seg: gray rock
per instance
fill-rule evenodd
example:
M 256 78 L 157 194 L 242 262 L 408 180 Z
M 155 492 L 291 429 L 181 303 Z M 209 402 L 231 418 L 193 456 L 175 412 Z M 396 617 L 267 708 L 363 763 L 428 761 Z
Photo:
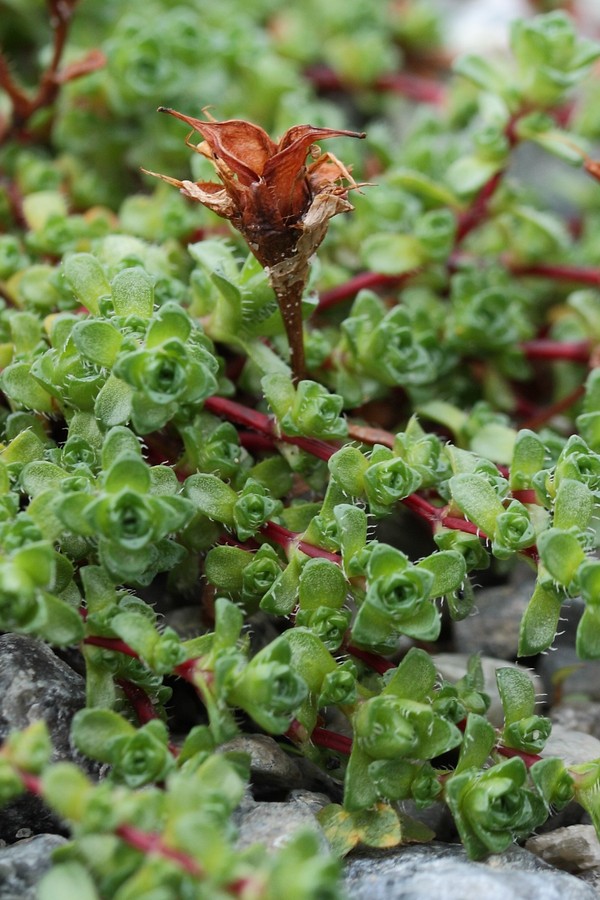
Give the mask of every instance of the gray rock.
M 329 845 L 324 833 L 316 819 L 313 810 L 313 803 L 306 804 L 306 797 L 297 797 L 287 802 L 249 802 L 247 798 L 241 805 L 234 820 L 239 830 L 237 845 L 240 849 L 244 849 L 256 843 L 262 844 L 270 852 L 276 851 L 286 844 L 300 828 L 309 828 L 318 835 L 323 851 L 329 851 Z
M 454 645 L 457 652 L 469 654 L 479 652 L 487 656 L 514 661 L 517 655 L 520 621 L 533 592 L 535 581 L 534 573 L 528 569 L 520 566 L 513 575 L 509 584 L 483 588 L 476 591 L 475 600 L 476 611 L 464 620 L 453 623 Z
M 575 650 L 576 632 L 584 607 L 582 600 L 573 599 L 562 606 L 558 633 L 553 643 L 552 650 L 541 655 L 536 665 L 537 671 L 544 681 L 544 688 L 553 704 L 560 702 L 600 702 L 600 662 L 592 661 L 583 661 L 578 658 Z
M 85 680 L 61 660 L 43 643 L 23 635 L 5 634 L 0 637 L 0 744 L 10 731 L 22 729 L 37 720 L 44 720 L 47 724 L 54 749 L 52 760 L 74 760 L 80 763 L 85 763 L 70 744 L 69 734 L 72 717 L 85 703 Z M 35 833 L 61 830 L 61 825 L 38 798 L 27 795 L 23 795 L 0 809 L 0 836 L 10 842 L 15 839 L 19 829 L 29 828 Z
M 55 834 L 41 834 L 0 849 L 0 897 L 4 900 L 35 900 L 37 893 L 36 887 L 37 883 L 51 866 L 51 855 L 54 850 L 66 843 L 66 839 Z
M 411 799 L 401 801 L 398 805 L 400 812 L 424 825 L 432 831 L 437 841 L 454 843 L 458 838 L 456 826 L 454 820 L 447 804 L 440 802 L 436 802 L 425 808 L 421 808 Z
M 585 702 L 565 701 L 557 706 L 553 707 L 549 714 L 554 723 L 566 729 L 585 733 L 600 739 L 600 702 Z
M 394 851 L 361 853 L 348 858 L 345 867 L 345 887 L 351 900 L 432 900 L 482 900 L 531 900 L 542 896 L 546 900 L 596 900 L 597 896 L 593 888 L 567 873 L 556 870 L 526 851 L 516 847 L 502 854 L 490 857 L 484 863 L 470 861 L 461 847 L 448 844 L 433 843 L 423 845 L 405 846 Z
M 497 688 L 495 674 L 497 669 L 502 667 L 511 666 L 525 671 L 531 679 L 536 695 L 541 702 L 543 698 L 543 685 L 541 680 L 533 671 L 501 659 L 486 656 L 482 656 L 481 660 L 484 677 L 485 691 L 490 695 L 491 703 L 487 716 L 492 724 L 497 727 L 502 726 L 504 718 L 502 706 Z M 467 670 L 469 655 L 457 653 L 453 654 L 440 654 L 433 656 L 433 660 L 439 673 L 446 679 L 453 683 L 463 677 Z
M 329 796 L 323 793 L 302 789 L 291 791 L 288 800 L 305 806 L 313 815 L 317 815 L 320 811 L 331 802 Z
M 336 768 L 331 770 L 333 774 L 330 774 L 311 760 L 305 757 L 299 756 L 295 761 L 302 775 L 302 789 L 312 792 L 323 793 L 329 797 L 331 802 L 341 803 L 343 798 L 343 784 L 339 777 L 337 778 L 333 777 L 340 771 Z M 335 763 L 332 757 L 330 762 Z
M 180 607 L 166 612 L 164 616 L 164 625 L 173 628 L 182 640 L 187 640 L 196 637 L 205 633 L 208 629 L 203 619 L 203 609 L 201 605 L 196 604 Z
M 541 755 L 545 757 L 558 756 L 567 764 L 576 765 L 600 758 L 600 740 L 586 733 L 575 731 L 558 724 L 553 724 L 552 731 L 545 745 Z
M 578 876 L 579 879 L 589 885 L 595 890 L 597 895 L 600 894 L 600 868 L 596 868 L 583 871 Z
M 525 848 L 552 865 L 562 870 L 574 873 L 578 873 L 585 870 L 600 868 L 600 843 L 593 826 L 579 824 L 557 829 L 548 833 L 534 836 L 527 841 Z
M 302 785 L 302 774 L 294 759 L 285 752 L 273 738 L 266 735 L 258 734 L 247 735 L 243 733 L 219 747 L 220 752 L 234 751 L 247 753 L 250 757 L 250 775 L 254 796 L 264 798 L 270 795 L 285 793 Z

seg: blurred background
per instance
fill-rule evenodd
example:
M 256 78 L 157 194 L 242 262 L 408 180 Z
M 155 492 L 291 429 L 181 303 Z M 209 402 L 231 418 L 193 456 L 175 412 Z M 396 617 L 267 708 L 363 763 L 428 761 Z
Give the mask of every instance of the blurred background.
M 415 99 L 436 106 L 436 84 L 445 80 L 454 56 L 467 50 L 487 54 L 501 53 L 508 43 L 508 25 L 513 18 L 558 8 L 568 10 L 591 37 L 600 25 L 600 5 L 592 0 L 566 3 L 518 0 L 322 0 L 255 0 L 250 4 L 243 0 L 144 0 L 83 0 L 73 4 L 74 12 L 64 63 L 79 61 L 92 49 L 101 51 L 106 61 L 103 67 L 62 87 L 47 153 L 59 157 L 74 202 L 83 209 L 99 203 L 116 210 L 124 196 L 140 186 L 139 166 L 189 178 L 190 153 L 184 144 L 181 124 L 156 114 L 157 106 L 171 106 L 196 117 L 208 105 L 217 119 L 238 117 L 256 121 L 275 137 L 297 122 L 348 128 L 370 126 L 366 145 L 344 145 L 345 159 L 378 158 L 385 167 L 411 121 Z M 41 0 L 1 0 L 0 5 L 0 46 L 10 69 L 24 85 L 35 85 L 40 72 L 51 58 L 52 44 L 47 4 Z M 9 101 L 0 90 L 0 119 Z M 20 167 L 27 167 L 29 155 L 20 148 Z M 5 157 L 16 150 L 5 147 L 0 164 L 10 166 Z

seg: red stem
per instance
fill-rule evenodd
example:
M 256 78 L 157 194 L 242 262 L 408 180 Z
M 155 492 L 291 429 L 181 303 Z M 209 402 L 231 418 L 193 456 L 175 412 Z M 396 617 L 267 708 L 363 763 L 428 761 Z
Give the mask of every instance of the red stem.
M 348 434 L 349 438 L 354 439 L 366 444 L 380 444 L 389 448 L 393 449 L 395 441 L 395 435 L 385 430 L 368 426 L 357 425 L 348 422 Z
M 249 452 L 253 454 L 260 452 L 266 452 L 273 451 L 275 444 L 274 439 L 268 436 L 249 431 L 238 431 L 238 435 L 241 446 Z
M 136 659 L 140 659 L 139 654 L 121 639 L 95 636 L 89 636 L 83 639 L 83 643 L 94 646 L 98 646 L 108 650 L 122 653 Z M 198 668 L 199 658 L 191 658 L 178 665 L 173 669 L 173 673 L 193 684 L 194 684 L 194 674 Z M 205 672 L 204 676 L 208 681 L 212 675 L 210 672 Z
M 574 391 L 539 412 L 531 417 L 526 421 L 522 423 L 521 427 L 536 430 L 555 416 L 568 409 L 582 397 L 585 395 L 585 385 L 579 385 Z
M 447 92 L 444 85 L 431 79 L 402 72 L 385 74 L 376 79 L 374 87 L 383 92 L 394 92 L 413 100 L 418 103 L 427 103 L 443 107 L 447 100 Z
M 194 675 L 198 666 L 198 658 L 193 658 L 188 660 L 187 660 L 175 667 L 173 671 L 178 676 L 194 685 Z
M 338 447 L 318 439 L 301 437 L 291 437 L 277 433 L 275 422 L 271 417 L 224 397 L 212 396 L 205 401 L 204 406 L 209 412 L 250 428 L 276 440 L 294 445 L 322 460 L 328 461 Z
M 398 275 L 389 275 L 372 272 L 363 272 L 337 286 L 323 292 L 320 296 L 317 310 L 321 312 L 332 307 L 345 300 L 353 297 L 361 290 L 382 287 L 395 287 L 400 285 L 409 278 L 409 273 Z
M 162 838 L 159 834 L 142 831 L 131 825 L 124 824 L 115 828 L 115 833 L 130 846 L 144 853 L 156 853 L 175 862 L 191 875 L 200 878 L 204 877 L 204 871 L 197 861 L 188 855 L 165 844 Z M 24 786 L 29 792 L 38 796 L 43 796 L 42 782 L 40 778 L 24 771 L 18 769 L 18 774 Z
M 532 489 L 522 489 L 520 490 L 514 490 L 511 492 L 513 498 L 519 501 L 524 504 L 539 504 L 536 491 Z
M 397 93 L 417 102 L 441 106 L 446 102 L 447 94 L 445 87 L 439 82 L 411 74 L 401 72 L 385 74 L 377 78 L 372 84 L 364 86 L 371 90 Z M 362 85 L 353 84 L 350 80 L 342 78 L 333 70 L 323 65 L 316 65 L 307 69 L 305 75 L 317 89 L 329 91 L 340 90 L 348 90 L 354 87 L 362 87 Z
M 139 659 L 139 654 L 123 641 L 117 638 L 110 638 L 90 635 L 84 638 L 83 643 L 88 645 L 100 647 L 112 651 L 119 652 L 134 658 Z
M 346 754 L 350 754 L 352 750 L 352 739 L 345 736 L 321 727 L 316 726 L 311 735 L 311 740 L 317 745 L 338 752 Z M 506 747 L 502 745 L 497 745 L 493 748 L 499 755 L 511 758 L 516 756 L 521 758 L 528 769 L 535 763 L 540 761 L 543 757 L 536 754 L 531 754 L 517 749 Z M 458 724 L 464 731 L 464 722 Z
M 141 831 L 132 825 L 122 824 L 115 829 L 115 833 L 127 844 L 145 854 L 158 854 L 164 858 L 174 862 L 189 874 L 197 878 L 204 878 L 205 872 L 197 861 L 187 854 L 165 844 L 160 834 Z
M 345 754 L 350 754 L 352 749 L 352 739 L 338 733 L 316 726 L 311 735 L 311 739 L 316 745 Z
M 461 518 L 448 516 L 444 516 L 438 521 L 446 528 L 459 530 L 468 533 L 476 535 L 482 539 L 487 541 L 487 535 L 473 523 Z
M 443 510 L 432 505 L 417 494 L 412 494 L 404 498 L 400 501 L 409 509 L 424 519 L 432 524 L 439 522 L 442 514 L 443 516 Z
M 587 340 L 565 342 L 543 339 L 535 339 L 521 343 L 521 348 L 529 359 L 557 360 L 563 360 L 581 363 L 585 364 L 589 362 L 591 353 L 591 342 Z
M 476 196 L 468 209 L 459 217 L 457 226 L 456 241 L 457 245 L 486 218 L 488 211 L 490 202 L 504 175 L 504 170 L 501 170 L 496 173 L 485 183 Z
M 42 792 L 42 783 L 41 778 L 25 771 L 19 769 L 18 775 L 27 791 L 35 795 L 40 796 Z
M 554 280 L 580 283 L 598 287 L 600 283 L 600 269 L 592 267 L 563 264 L 547 264 L 543 263 L 527 264 L 517 264 L 509 264 L 512 274 L 537 276 Z
M 511 758 L 516 756 L 521 758 L 528 769 L 535 763 L 540 761 L 543 757 L 536 754 L 531 754 L 520 750 L 499 745 L 498 745 L 493 749 L 499 754 L 506 757 Z
M 325 558 L 339 565 L 343 562 L 339 554 L 333 553 L 322 548 L 304 541 L 296 539 L 300 533 L 293 532 L 283 526 L 269 520 L 261 529 L 261 533 L 268 539 L 272 540 L 280 546 L 286 551 L 294 545 L 302 552 L 308 556 L 313 557 Z
M 379 674 L 383 675 L 391 669 L 396 667 L 396 664 L 391 662 L 383 657 L 368 651 L 363 650 L 352 645 L 347 645 L 346 650 L 350 654 L 363 662 Z
M 126 679 L 117 679 L 117 683 L 121 688 L 127 699 L 134 711 L 140 724 L 143 725 L 152 720 L 159 717 L 153 705 L 145 691 L 141 687 Z

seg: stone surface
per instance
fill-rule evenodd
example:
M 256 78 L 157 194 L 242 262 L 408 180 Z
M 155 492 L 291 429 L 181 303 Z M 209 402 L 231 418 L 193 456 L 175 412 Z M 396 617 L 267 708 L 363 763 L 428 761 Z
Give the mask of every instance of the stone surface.
M 240 849 L 244 849 L 255 843 L 260 843 L 272 852 L 283 847 L 300 828 L 309 828 L 319 836 L 323 850 L 327 851 L 329 846 L 324 833 L 317 821 L 314 814 L 315 805 L 321 803 L 320 798 L 308 803 L 305 791 L 286 802 L 255 802 L 246 797 L 237 812 L 234 821 L 239 830 L 237 845 Z
M 436 802 L 425 808 L 420 808 L 413 800 L 403 800 L 398 804 L 400 811 L 410 818 L 422 823 L 432 831 L 437 841 L 453 843 L 458 840 L 456 825 L 447 804 L 440 802 Z
M 582 702 L 566 701 L 552 708 L 549 715 L 555 725 L 559 725 L 568 730 L 583 732 L 600 739 L 600 702 Z
M 578 658 L 575 649 L 576 631 L 583 611 L 584 605 L 582 601 L 576 599 L 562 605 L 558 633 L 553 644 L 552 651 L 541 655 L 536 665 L 536 669 L 543 680 L 550 703 L 563 702 L 600 702 L 600 662 L 592 661 L 583 661 Z
M 74 760 L 80 763 L 84 762 L 71 745 L 69 738 L 71 718 L 85 703 L 85 681 L 43 643 L 22 635 L 5 634 L 0 637 L 0 744 L 10 731 L 24 728 L 33 722 L 42 719 L 47 723 L 54 749 L 53 760 Z M 39 799 L 28 795 L 23 795 L 0 809 L 0 837 L 8 841 L 14 840 L 20 828 L 29 828 L 35 833 L 60 830 L 60 824 Z
M 494 726 L 499 727 L 503 725 L 503 712 L 499 694 L 497 689 L 495 673 L 498 668 L 509 666 L 513 666 L 527 672 L 532 681 L 536 695 L 541 701 L 543 697 L 543 684 L 535 672 L 505 660 L 482 655 L 481 660 L 485 685 L 485 691 L 490 695 L 491 703 L 487 716 Z M 446 679 L 453 683 L 463 677 L 467 669 L 469 654 L 444 654 L 433 655 L 433 660 L 439 673 Z
M 559 724 L 554 724 L 550 735 L 541 754 L 545 757 L 558 756 L 567 764 L 575 765 L 600 758 L 600 740 L 586 733 L 574 731 Z
M 600 843 L 593 826 L 580 824 L 557 829 L 551 832 L 541 835 L 535 835 L 526 842 L 526 849 L 533 853 L 552 865 L 565 871 L 576 873 L 586 870 L 600 868 Z
M 41 834 L 0 849 L 0 900 L 35 900 L 37 893 L 36 884 L 50 867 L 52 852 L 66 842 L 65 838 L 52 834 Z
M 509 583 L 477 590 L 475 596 L 475 611 L 464 620 L 453 623 L 454 645 L 457 652 L 469 654 L 478 652 L 484 655 L 514 662 L 517 656 L 520 622 L 533 592 L 535 581 L 534 573 L 526 566 L 518 566 Z
M 260 734 L 248 735 L 242 734 L 225 743 L 219 748 L 220 752 L 234 751 L 247 753 L 250 757 L 250 780 L 253 794 L 256 799 L 264 799 L 275 794 L 285 793 L 302 785 L 302 774 L 294 759 L 284 751 L 272 737 Z
M 327 794 L 303 789 L 299 789 L 290 792 L 288 800 L 303 805 L 315 816 L 320 812 L 320 810 L 331 803 L 331 799 Z
M 347 859 L 345 866 L 345 885 L 350 900 L 466 900 L 530 900 L 537 897 L 546 900 L 597 900 L 597 895 L 593 888 L 571 875 L 552 868 L 532 854 L 517 847 L 482 862 L 469 862 L 463 849 L 456 845 L 434 843 L 403 847 L 394 851 L 359 853 Z

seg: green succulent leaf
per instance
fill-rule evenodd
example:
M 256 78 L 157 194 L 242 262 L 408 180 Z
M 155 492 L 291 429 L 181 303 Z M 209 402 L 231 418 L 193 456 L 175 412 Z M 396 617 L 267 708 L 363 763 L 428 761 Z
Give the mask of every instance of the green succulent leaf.
M 521 621 L 518 652 L 523 657 L 532 656 L 547 649 L 552 643 L 557 632 L 561 608 L 563 600 L 554 588 L 538 581 Z
M 504 512 L 504 508 L 491 484 L 483 476 L 475 474 L 460 474 L 452 477 L 449 484 L 453 499 L 464 515 L 486 534 L 493 535 L 496 529 L 496 521 Z
M 584 551 L 576 535 L 571 532 L 556 528 L 551 528 L 541 534 L 538 540 L 538 547 L 541 560 L 548 572 L 557 583 L 568 589 L 573 582 L 579 567 L 586 559 Z
M 79 301 L 94 315 L 99 314 L 99 303 L 102 298 L 111 295 L 111 288 L 101 265 L 95 256 L 90 253 L 76 253 L 66 257 L 63 265 L 64 277 Z
M 112 763 L 115 757 L 115 748 L 121 740 L 133 737 L 136 733 L 136 729 L 122 716 L 110 709 L 84 709 L 75 714 L 71 728 L 71 737 L 78 750 L 85 755 L 103 762 Z
M 140 265 L 121 270 L 112 281 L 112 294 L 113 304 L 116 314 L 122 316 L 139 316 L 143 318 L 148 318 L 152 315 L 154 300 L 153 282 L 151 277 Z
M 51 900 L 58 896 L 68 900 L 100 900 L 100 895 L 97 891 L 92 877 L 85 866 L 75 861 L 59 863 L 43 876 L 38 887 L 38 897 L 42 900 Z

